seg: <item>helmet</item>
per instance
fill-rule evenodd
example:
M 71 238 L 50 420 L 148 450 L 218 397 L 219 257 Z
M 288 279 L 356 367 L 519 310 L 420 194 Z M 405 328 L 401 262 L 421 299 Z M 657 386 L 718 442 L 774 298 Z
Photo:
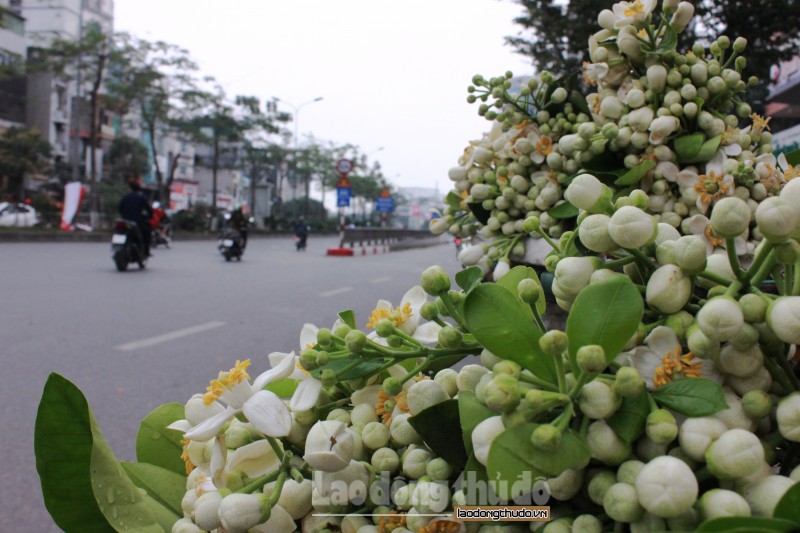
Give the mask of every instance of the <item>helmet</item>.
M 159 209 L 161 206 L 160 202 L 156 201 L 154 203 L 153 201 L 152 207 L 155 209 Z

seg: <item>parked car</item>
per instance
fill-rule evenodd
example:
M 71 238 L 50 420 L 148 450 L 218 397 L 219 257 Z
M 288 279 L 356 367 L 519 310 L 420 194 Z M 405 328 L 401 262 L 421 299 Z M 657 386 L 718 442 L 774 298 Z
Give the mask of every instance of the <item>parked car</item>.
M 40 218 L 38 213 L 35 208 L 24 203 L 20 203 L 0 202 L 0 226 L 21 227 L 29 227 L 34 226 L 40 223 Z

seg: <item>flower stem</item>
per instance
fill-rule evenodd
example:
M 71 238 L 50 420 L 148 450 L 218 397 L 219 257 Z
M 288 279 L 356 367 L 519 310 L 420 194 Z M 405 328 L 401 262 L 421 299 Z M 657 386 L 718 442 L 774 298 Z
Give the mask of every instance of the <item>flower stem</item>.
M 731 267 L 735 276 L 737 280 L 743 281 L 746 274 L 742 269 L 738 256 L 736 253 L 735 243 L 733 238 L 727 236 L 726 241 L 726 250 Z
M 553 392 L 557 392 L 558 388 L 551 383 L 540 378 L 532 374 L 520 374 L 519 381 L 535 385 L 545 390 Z
M 728 286 L 733 282 L 713 272 L 707 271 L 709 270 L 705 270 L 697 275 L 715 283 L 721 285 Z
M 267 436 L 266 438 L 270 446 L 275 453 L 278 458 L 282 461 L 284 457 L 284 453 L 282 449 L 274 437 Z
M 629 255 L 612 261 L 606 262 L 602 267 L 609 269 L 614 269 L 625 265 L 635 261 L 637 259 L 633 255 Z
M 532 309 L 534 320 L 536 324 L 543 334 L 547 332 L 547 328 L 536 306 L 536 302 L 530 304 L 530 308 Z M 542 298 L 545 296 L 541 295 L 539 296 Z
M 554 357 L 556 369 L 558 382 L 558 389 L 560 393 L 565 394 L 567 393 L 567 389 L 566 384 L 563 357 L 562 355 L 558 355 Z
M 285 474 L 286 473 L 282 470 L 271 473 L 271 474 L 258 478 L 249 484 L 234 492 L 242 494 L 249 494 L 259 490 L 263 488 L 263 486 L 277 479 L 281 473 Z
M 774 246 L 770 241 L 766 241 L 762 246 L 751 264 L 747 270 L 745 280 L 751 280 L 751 284 L 756 285 L 758 284 L 752 281 L 764 262 L 771 253 Z

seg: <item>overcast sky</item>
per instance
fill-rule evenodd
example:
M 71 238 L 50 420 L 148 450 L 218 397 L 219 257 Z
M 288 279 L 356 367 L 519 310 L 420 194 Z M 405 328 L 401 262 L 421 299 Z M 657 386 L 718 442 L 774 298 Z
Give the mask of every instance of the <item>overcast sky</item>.
M 530 72 L 529 62 L 504 44 L 504 37 L 519 31 L 512 21 L 522 9 L 510 0 L 226 0 L 115 0 L 115 28 L 148 40 L 162 40 L 187 49 L 204 74 L 217 78 L 229 96 L 253 95 L 265 100 L 275 96 L 301 108 L 298 121 L 301 143 L 309 133 L 321 140 L 357 144 L 363 153 L 373 152 L 369 159 L 381 162 L 385 176 L 396 186 L 438 187 L 443 193 L 451 187 L 447 175 L 468 142 L 488 130 L 489 123 L 477 115 L 477 105 L 466 104 L 466 89 L 475 73 L 493 77 L 509 70 L 522 75 Z M 303 106 L 321 95 L 322 101 Z M 295 113 L 289 105 L 279 109 Z

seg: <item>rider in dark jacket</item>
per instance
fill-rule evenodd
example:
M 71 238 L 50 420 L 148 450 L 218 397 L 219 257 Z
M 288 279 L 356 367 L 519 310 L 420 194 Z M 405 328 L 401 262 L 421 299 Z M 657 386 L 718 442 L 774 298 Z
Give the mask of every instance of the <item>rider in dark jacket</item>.
M 150 221 L 153 215 L 152 209 L 147 199 L 141 192 L 141 178 L 137 177 L 129 180 L 128 184 L 131 190 L 122 197 L 118 205 L 118 211 L 121 218 L 135 222 L 139 230 L 145 253 L 145 257 L 150 257 L 151 230 Z

